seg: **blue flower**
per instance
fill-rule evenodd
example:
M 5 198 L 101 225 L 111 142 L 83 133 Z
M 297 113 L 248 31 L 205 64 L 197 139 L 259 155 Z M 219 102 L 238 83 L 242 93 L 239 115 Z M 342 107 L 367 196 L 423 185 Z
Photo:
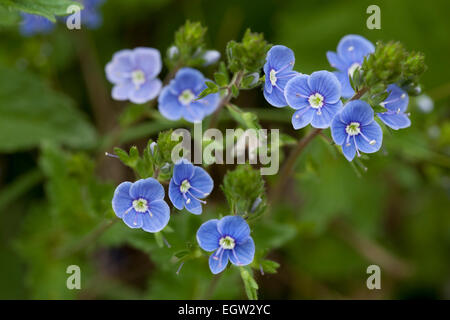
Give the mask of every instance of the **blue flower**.
M 354 71 L 361 66 L 365 57 L 374 52 L 375 49 L 373 44 L 362 36 L 356 35 L 345 35 L 340 41 L 337 48 L 337 53 L 329 51 L 327 53 L 327 58 L 331 66 L 339 70 L 335 73 L 342 86 L 342 97 L 349 98 L 354 95 L 354 91 L 350 83 L 349 76 L 353 75 Z
M 293 115 L 292 122 L 294 129 L 299 129 L 304 127 L 310 123 L 314 128 L 328 128 L 337 112 L 342 108 L 341 95 L 341 86 L 335 75 L 327 71 L 318 71 L 309 75 L 299 75 L 293 78 L 286 84 L 285 95 L 287 101 L 290 107 L 297 110 Z
M 392 129 L 396 130 L 409 127 L 411 124 L 409 117 L 405 112 L 407 108 L 409 102 L 409 98 L 407 93 L 396 85 L 390 85 L 386 90 L 390 93 L 385 101 L 381 103 L 388 111 L 381 113 L 377 113 L 377 114 L 381 121 Z
M 25 13 L 21 13 L 22 18 L 22 22 L 20 28 L 20 33 L 25 36 L 31 36 L 37 34 L 46 34 L 53 30 L 55 26 L 53 22 L 46 18 L 42 16 Z
M 84 8 L 81 12 L 81 24 L 86 27 L 90 29 L 95 29 L 99 27 L 102 23 L 102 17 L 99 11 L 100 6 L 106 1 L 104 0 L 76 0 L 83 4 Z
M 159 110 L 163 116 L 170 120 L 179 120 L 181 117 L 190 122 L 197 122 L 202 121 L 204 117 L 214 112 L 217 108 L 220 101 L 220 97 L 219 93 L 211 94 L 201 99 L 196 100 L 199 94 L 207 87 L 205 83 L 207 80 L 200 71 L 190 68 L 182 68 L 177 73 L 174 79 L 170 82 L 168 86 L 164 87 L 158 100 L 158 106 Z
M 295 62 L 294 54 L 292 50 L 282 45 L 274 45 L 268 52 L 266 58 L 266 62 L 264 66 L 265 79 L 264 94 L 265 99 L 273 106 L 278 107 L 285 107 L 287 104 L 284 93 L 284 90 L 287 83 L 291 78 L 298 74 L 297 72 L 292 70 Z
M 145 231 L 150 232 L 157 232 L 163 229 L 168 223 L 170 216 L 170 210 L 168 205 L 164 200 L 164 188 L 158 181 L 153 178 L 148 178 L 139 180 L 134 183 L 128 182 L 121 183 L 116 189 L 112 201 L 112 206 L 115 213 L 121 219 L 131 228 L 141 228 Z
M 366 153 L 374 153 L 380 149 L 382 142 L 382 130 L 379 124 L 374 119 L 374 113 L 370 105 L 363 101 L 355 100 L 347 103 L 341 111 L 341 112 L 336 115 L 331 124 L 331 131 L 334 142 L 338 145 L 341 145 L 344 156 L 350 161 L 353 160 L 356 152 L 360 156 L 359 150 Z
M 185 207 L 190 212 L 197 215 L 202 213 L 202 203 L 207 203 L 201 199 L 209 195 L 213 188 L 213 180 L 203 168 L 193 165 L 185 159 L 181 159 L 178 163 L 175 164 L 173 171 L 173 176 L 170 182 L 169 189 L 169 197 L 172 203 L 177 209 L 181 210 Z
M 159 94 L 163 83 L 157 77 L 161 70 L 162 64 L 160 53 L 157 49 L 140 47 L 133 50 L 122 50 L 114 54 L 112 61 L 107 64 L 105 69 L 108 80 L 115 85 L 112 90 L 112 97 L 116 100 L 129 100 L 134 103 L 144 103 L 153 99 Z
M 248 265 L 253 261 L 255 252 L 255 245 L 250 233 L 250 229 L 246 221 L 241 216 L 226 216 L 220 220 L 214 219 L 208 221 L 201 225 L 197 232 L 197 240 L 201 248 L 209 252 L 214 251 L 209 260 L 209 266 L 213 274 L 217 274 L 224 270 L 230 260 L 233 265 L 240 266 Z

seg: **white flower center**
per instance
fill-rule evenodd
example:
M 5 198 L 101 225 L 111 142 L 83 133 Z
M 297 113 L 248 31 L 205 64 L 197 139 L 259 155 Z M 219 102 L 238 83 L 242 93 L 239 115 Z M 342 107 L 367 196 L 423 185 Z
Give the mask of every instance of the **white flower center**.
M 346 131 L 348 135 L 353 136 L 360 134 L 360 123 L 356 122 L 352 122 L 346 127 Z
M 362 66 L 358 63 L 354 63 L 349 67 L 348 71 L 348 75 L 351 76 L 353 76 L 354 72 L 359 68 Z
M 232 237 L 228 236 L 224 237 L 222 237 L 219 241 L 219 245 L 224 249 L 234 249 L 235 245 L 235 241 Z
M 195 98 L 195 97 L 194 93 L 191 91 L 192 90 L 186 89 L 179 95 L 178 99 L 183 105 L 187 105 L 191 103 Z
M 140 212 L 143 213 L 147 211 L 148 209 L 148 203 L 146 199 L 140 198 L 135 200 L 134 200 L 132 204 L 133 207 L 136 212 Z
M 308 101 L 311 107 L 317 109 L 322 107 L 324 103 L 323 102 L 324 98 L 320 93 L 316 93 L 309 96 Z
M 132 75 L 132 81 L 134 85 L 138 88 L 143 84 L 144 84 L 146 80 L 145 77 L 145 73 L 141 70 L 135 70 L 134 72 L 133 70 L 131 77 Z
M 191 186 L 188 180 L 186 178 L 182 183 L 180 187 L 180 191 L 183 193 L 186 193 L 191 187 Z
M 270 72 L 270 81 L 273 87 L 274 86 L 275 86 L 277 81 L 276 72 L 273 68 Z

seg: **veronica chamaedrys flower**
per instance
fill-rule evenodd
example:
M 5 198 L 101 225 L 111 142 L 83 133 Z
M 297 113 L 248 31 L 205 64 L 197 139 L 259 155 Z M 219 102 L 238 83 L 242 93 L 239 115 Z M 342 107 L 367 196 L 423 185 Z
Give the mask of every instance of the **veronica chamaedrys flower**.
M 139 47 L 132 50 L 125 49 L 115 53 L 112 60 L 107 64 L 105 69 L 108 80 L 115 85 L 112 90 L 112 97 L 116 100 L 129 100 L 134 103 L 141 104 L 154 99 L 159 93 L 162 87 L 162 83 L 160 79 L 156 78 L 160 72 L 162 67 L 162 63 L 160 53 L 157 49 L 149 48 Z
M 329 127 L 336 113 L 342 108 L 341 95 L 341 86 L 335 75 L 327 71 L 318 71 L 309 75 L 299 75 L 293 78 L 286 84 L 285 91 L 285 96 L 289 106 L 298 111 L 293 114 L 292 121 L 294 129 L 299 129 L 304 127 L 310 123 L 314 128 L 325 128 Z
M 253 261 L 255 252 L 255 245 L 250 233 L 250 229 L 246 221 L 240 216 L 226 216 L 219 220 L 213 219 L 206 222 L 201 225 L 197 232 L 197 242 L 202 249 L 209 252 L 214 251 L 209 260 L 209 266 L 212 273 L 217 274 L 221 272 L 226 268 L 228 261 L 237 266 L 242 266 L 250 264 Z
M 346 157 L 348 161 L 352 161 L 356 153 L 360 156 L 360 151 L 367 153 L 374 153 L 380 149 L 382 142 L 382 130 L 379 124 L 374 119 L 374 112 L 370 105 L 363 101 L 359 100 L 355 100 L 347 103 L 344 107 L 335 117 L 332 122 L 331 127 L 332 138 L 337 145 L 341 145 L 344 156 Z
M 169 188 L 169 197 L 172 203 L 177 209 L 181 210 L 185 207 L 190 212 L 197 215 L 202 213 L 202 203 L 206 203 L 205 201 L 201 200 L 210 194 L 213 188 L 213 180 L 203 168 L 195 166 L 185 159 L 182 159 L 176 163 L 173 170 L 173 175 L 170 181 Z
M 387 91 L 390 93 L 386 100 L 381 103 L 381 106 L 385 107 L 388 111 L 381 113 L 377 113 L 377 115 L 384 124 L 395 130 L 409 127 L 411 124 L 408 114 L 405 113 L 409 102 L 409 97 L 406 92 L 396 85 L 393 84 L 388 86 Z
M 284 93 L 284 90 L 287 83 L 291 78 L 298 74 L 297 72 L 292 70 L 295 62 L 295 57 L 292 50 L 282 45 L 274 45 L 268 52 L 266 58 L 266 62 L 263 69 L 265 74 L 264 97 L 272 106 L 279 107 L 285 107 L 287 104 Z
M 337 69 L 335 73 L 342 86 L 342 97 L 349 98 L 354 95 L 354 91 L 350 83 L 349 76 L 352 76 L 355 70 L 361 66 L 364 60 L 364 57 L 374 52 L 375 48 L 373 44 L 362 36 L 356 35 L 345 35 L 339 42 L 337 49 L 337 53 L 329 51 L 327 53 L 327 58 L 331 66 Z
M 158 109 L 163 116 L 170 120 L 179 120 L 181 117 L 190 122 L 197 122 L 202 121 L 204 117 L 215 111 L 218 106 L 220 101 L 220 97 L 219 93 L 210 94 L 201 99 L 197 100 L 198 95 L 207 87 L 205 83 L 207 80 L 200 71 L 190 68 L 182 68 L 177 73 L 174 79 L 166 86 L 162 90 L 158 100 Z
M 24 36 L 31 36 L 37 34 L 46 34 L 53 30 L 55 24 L 51 21 L 43 16 L 25 13 L 21 13 L 22 21 L 20 27 L 20 33 Z
M 121 219 L 131 228 L 141 228 L 145 231 L 154 233 L 163 229 L 168 223 L 170 216 L 170 210 L 168 205 L 164 200 L 164 188 L 155 178 L 148 178 L 139 180 L 133 183 L 129 182 L 122 182 L 116 189 L 112 201 L 112 206 L 115 213 Z

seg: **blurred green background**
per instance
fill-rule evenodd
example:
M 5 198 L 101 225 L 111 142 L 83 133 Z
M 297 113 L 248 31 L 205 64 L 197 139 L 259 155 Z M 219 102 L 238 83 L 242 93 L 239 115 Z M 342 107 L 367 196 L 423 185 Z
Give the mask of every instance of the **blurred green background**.
M 107 0 L 102 9 L 104 24 L 97 30 L 68 31 L 62 22 L 50 35 L 23 38 L 14 27 L 2 27 L 0 34 L 0 298 L 5 299 L 157 299 L 246 298 L 238 272 L 232 267 L 216 280 L 208 271 L 206 258 L 188 261 L 177 276 L 178 265 L 171 249 L 158 247 L 153 237 L 144 231 L 130 229 L 120 222 L 115 224 L 110 202 L 114 186 L 126 179 L 133 179 L 132 173 L 113 159 L 105 158 L 102 153 L 115 145 L 125 147 L 135 144 L 142 146 L 161 130 L 176 126 L 154 112 L 112 101 L 109 96 L 110 87 L 104 76 L 103 67 L 117 50 L 142 46 L 158 48 L 163 54 L 173 41 L 173 34 L 186 20 L 201 21 L 208 29 L 208 46 L 223 51 L 228 40 L 240 39 L 246 28 L 263 33 L 269 42 L 289 46 L 296 54 L 296 70 L 303 73 L 330 68 L 325 55 L 327 50 L 335 50 L 340 37 L 350 33 L 363 35 L 370 40 L 399 40 L 409 49 L 425 52 L 428 69 L 423 78 L 423 91 L 434 100 L 434 109 L 424 112 L 416 99 L 410 98 L 412 126 L 399 132 L 385 133 L 383 149 L 363 163 L 367 168 L 352 166 L 323 139 L 316 139 L 300 159 L 295 176 L 284 193 L 284 201 L 271 207 L 268 215 L 255 227 L 253 234 L 258 248 L 272 248 L 267 257 L 281 264 L 277 274 L 256 275 L 260 290 L 260 298 L 275 299 L 369 299 L 450 298 L 450 108 L 450 40 L 450 2 L 446 0 L 336 1 L 263 0 L 257 1 L 231 0 L 227 1 Z M 227 168 L 215 166 L 212 171 L 216 185 L 204 215 L 198 217 L 185 213 L 177 213 L 172 217 L 167 238 L 174 249 L 186 246 L 179 238 L 195 242 L 195 232 L 201 222 L 226 213 L 224 198 L 218 186 Z M 306 130 L 294 131 L 290 124 L 290 111 L 272 108 L 265 102 L 260 89 L 241 93 L 236 103 L 243 108 L 252 108 L 260 117 L 264 127 L 280 129 L 298 139 Z M 82 272 L 82 290 L 67 290 L 66 285 L 66 267 L 73 264 L 80 265 Z M 368 290 L 366 269 L 371 263 L 381 266 L 382 290 Z M 381 9 L 381 30 L 366 29 L 366 7 L 376 3 Z M 149 112 L 150 118 L 129 125 L 127 117 L 136 112 Z M 202 71 L 211 76 L 214 66 Z M 116 135 L 118 124 L 126 129 Z M 269 188 L 275 177 L 268 177 Z

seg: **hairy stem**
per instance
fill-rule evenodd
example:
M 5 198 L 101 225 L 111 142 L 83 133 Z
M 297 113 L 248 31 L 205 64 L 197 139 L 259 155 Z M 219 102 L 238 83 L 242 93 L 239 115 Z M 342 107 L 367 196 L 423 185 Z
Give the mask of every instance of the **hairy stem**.
M 233 95 L 232 92 L 231 87 L 234 85 L 239 86 L 243 76 L 243 71 L 238 71 L 240 72 L 237 72 L 228 86 L 226 95 L 223 97 L 214 113 L 212 114 L 211 119 L 209 126 L 209 128 L 214 128 L 217 124 L 219 115 L 221 110 L 225 105 L 229 103 Z

